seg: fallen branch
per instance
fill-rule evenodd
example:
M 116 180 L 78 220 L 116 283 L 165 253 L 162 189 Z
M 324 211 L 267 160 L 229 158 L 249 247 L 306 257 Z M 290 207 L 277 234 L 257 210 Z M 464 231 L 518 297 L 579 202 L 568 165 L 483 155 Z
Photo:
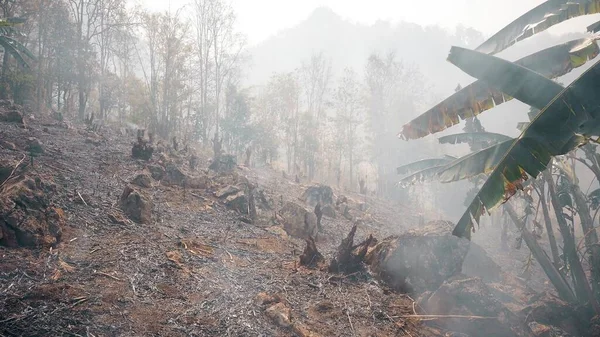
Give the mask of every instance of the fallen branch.
M 121 279 L 106 273 L 102 272 L 97 272 L 97 271 L 92 274 L 96 275 L 100 275 L 105 276 L 118 281 L 124 281 Z
M 23 155 L 23 157 L 15 166 L 9 175 L 0 185 L 0 190 L 14 175 L 14 174 L 19 166 L 24 160 L 26 157 L 26 155 Z
M 88 206 L 87 202 L 86 202 L 79 192 L 78 190 L 77 193 L 80 199 L 81 199 L 85 206 Z

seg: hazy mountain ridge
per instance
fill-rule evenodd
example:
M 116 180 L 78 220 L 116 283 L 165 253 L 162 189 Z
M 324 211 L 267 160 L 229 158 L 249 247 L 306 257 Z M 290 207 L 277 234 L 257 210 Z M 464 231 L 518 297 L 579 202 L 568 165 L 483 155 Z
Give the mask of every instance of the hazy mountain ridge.
M 437 26 L 423 26 L 408 22 L 402 22 L 395 24 L 385 21 L 379 21 L 371 25 L 355 23 L 343 18 L 327 7 L 316 8 L 307 19 L 292 27 L 281 31 L 270 38 L 248 49 L 251 59 L 250 69 L 246 71 L 246 83 L 254 85 L 264 84 L 273 73 L 292 71 L 314 53 L 322 52 L 332 60 L 334 76 L 339 74 L 344 67 L 352 67 L 361 75 L 368 57 L 373 52 L 383 53 L 394 51 L 406 64 L 418 66 L 430 86 L 435 97 L 441 99 L 453 92 L 457 84 L 465 85 L 474 80 L 445 60 L 452 45 L 476 48 L 484 40 L 482 33 L 472 28 L 459 26 L 452 32 Z M 516 44 L 498 56 L 509 59 L 516 59 L 550 46 L 584 36 L 585 27 L 582 32 L 558 36 L 546 32 Z

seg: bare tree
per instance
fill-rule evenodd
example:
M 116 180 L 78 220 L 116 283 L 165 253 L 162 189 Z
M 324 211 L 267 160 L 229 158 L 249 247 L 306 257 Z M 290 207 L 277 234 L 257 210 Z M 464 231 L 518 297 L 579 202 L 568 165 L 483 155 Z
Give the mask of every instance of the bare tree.
M 357 131 L 359 126 L 362 122 L 362 104 L 360 83 L 357 78 L 357 74 L 350 68 L 346 68 L 335 91 L 334 98 L 336 111 L 336 115 L 333 119 L 335 133 L 338 146 L 339 156 L 337 171 L 341 172 L 342 155 L 345 154 L 347 160 L 349 172 L 349 184 L 354 191 L 354 154 L 358 139 Z

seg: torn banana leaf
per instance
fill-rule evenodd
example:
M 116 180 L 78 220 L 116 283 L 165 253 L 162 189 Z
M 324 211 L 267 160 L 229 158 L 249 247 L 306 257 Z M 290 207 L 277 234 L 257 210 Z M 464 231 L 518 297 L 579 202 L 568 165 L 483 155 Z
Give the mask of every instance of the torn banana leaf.
M 471 133 L 464 133 L 449 135 L 438 138 L 439 143 L 444 144 L 456 144 L 460 143 L 483 142 L 487 142 L 492 144 L 496 144 L 507 140 L 511 140 L 512 138 L 508 136 L 502 134 L 487 132 L 475 132 Z
M 6 36 L 0 36 L 0 46 L 2 46 L 5 52 L 11 55 L 20 63 L 26 67 L 30 67 L 23 56 L 24 55 L 30 59 L 35 61 L 35 56 L 23 45 L 18 41 L 14 39 L 10 38 Z
M 600 62 L 596 62 L 592 67 L 587 70 L 575 81 L 562 91 L 542 109 L 524 131 L 513 143 L 474 198 L 466 211 L 457 224 L 453 232 L 455 236 L 470 238 L 475 222 L 479 223 L 481 216 L 485 211 L 489 211 L 506 201 L 522 187 L 522 183 L 530 176 L 536 178 L 547 166 L 553 156 L 563 155 L 585 143 L 589 137 L 600 135 L 600 68 Z M 529 78 L 530 75 L 518 73 L 531 71 L 514 64 L 510 74 L 517 74 L 516 78 Z M 489 76 L 490 72 L 495 73 L 496 69 L 489 69 L 478 75 L 483 75 L 493 82 Z M 498 81 L 505 81 L 501 76 Z M 482 58 L 491 56 L 483 54 Z
M 560 23 L 579 16 L 600 13 L 600 0 L 548 0 L 524 14 L 505 27 L 480 45 L 476 50 L 483 53 L 490 54 L 495 54 L 511 46 L 517 42 L 532 36 Z
M 453 46 L 447 60 L 468 74 L 484 82 L 488 85 L 527 104 L 536 108 L 541 109 L 565 88 L 561 85 L 545 77 L 540 74 L 515 63 L 500 58 L 464 48 Z
M 440 169 L 446 166 L 443 165 L 436 165 L 438 166 L 433 166 L 426 168 L 410 174 L 400 179 L 399 184 L 400 186 L 405 187 L 412 185 L 416 183 L 421 183 L 427 181 L 432 181 L 437 179 L 437 175 Z
M 449 163 L 456 159 L 456 157 L 448 156 L 443 157 L 445 158 L 434 158 L 421 160 L 404 165 L 397 168 L 397 174 L 402 175 L 411 174 L 418 171 L 435 166 L 441 166 Z
M 436 133 L 457 124 L 462 120 L 478 115 L 483 112 L 512 99 L 512 97 L 495 88 L 489 86 L 484 82 L 479 80 L 457 92 L 405 125 L 397 136 L 405 140 L 422 138 L 430 134 Z M 555 78 L 565 75 L 588 60 L 596 57 L 600 52 L 598 45 L 595 38 L 585 38 L 570 41 L 566 43 L 548 48 L 525 57 L 515 62 L 548 78 Z
M 440 169 L 438 173 L 438 178 L 440 181 L 445 183 L 457 181 L 470 178 L 482 174 L 487 174 L 493 171 L 493 170 L 503 157 L 511 146 L 514 140 L 508 136 L 508 139 L 500 143 L 462 157 Z

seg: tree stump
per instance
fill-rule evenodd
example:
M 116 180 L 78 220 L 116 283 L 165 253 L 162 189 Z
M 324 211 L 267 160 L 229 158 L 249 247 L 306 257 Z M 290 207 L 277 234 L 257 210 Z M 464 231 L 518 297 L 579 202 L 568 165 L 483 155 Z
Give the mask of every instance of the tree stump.
M 310 237 L 306 241 L 307 244 L 304 250 L 302 255 L 300 257 L 300 265 L 312 268 L 316 267 L 319 264 L 325 261 L 323 256 L 318 250 L 314 238 Z

